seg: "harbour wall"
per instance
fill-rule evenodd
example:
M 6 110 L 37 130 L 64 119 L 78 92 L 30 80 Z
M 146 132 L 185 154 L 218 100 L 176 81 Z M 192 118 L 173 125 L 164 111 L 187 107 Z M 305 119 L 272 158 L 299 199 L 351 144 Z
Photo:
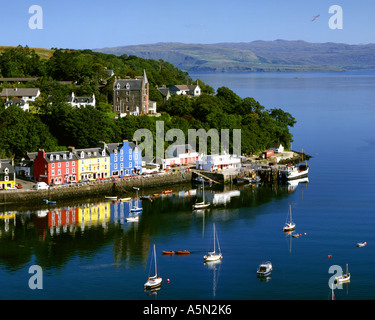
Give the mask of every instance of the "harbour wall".
M 161 175 L 150 175 L 137 177 L 126 179 L 120 179 L 116 181 L 98 182 L 93 182 L 82 185 L 71 185 L 64 187 L 59 187 L 46 190 L 16 190 L 0 191 L 0 205 L 21 203 L 40 204 L 45 199 L 56 201 L 63 200 L 70 200 L 82 198 L 93 198 L 105 195 L 125 195 L 129 196 L 135 194 L 133 187 L 137 187 L 142 190 L 149 189 L 151 190 L 163 187 L 163 189 L 172 189 L 173 185 L 183 183 L 190 183 L 192 178 L 192 173 L 189 171 L 182 172 L 168 173 Z

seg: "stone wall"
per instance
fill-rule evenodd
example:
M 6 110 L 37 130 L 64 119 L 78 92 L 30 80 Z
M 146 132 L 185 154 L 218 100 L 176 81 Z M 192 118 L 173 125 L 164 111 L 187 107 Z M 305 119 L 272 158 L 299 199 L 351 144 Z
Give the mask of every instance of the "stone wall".
M 72 185 L 68 187 L 60 187 L 47 190 L 18 190 L 0 191 L 0 204 L 5 204 L 22 203 L 27 202 L 31 204 L 41 203 L 42 199 L 55 200 L 53 201 L 75 199 L 89 197 L 95 197 L 103 195 L 118 195 L 130 193 L 134 193 L 133 187 L 138 187 L 143 190 L 161 187 L 164 189 L 172 189 L 174 184 L 185 183 L 191 181 L 191 172 L 187 171 L 183 173 L 169 173 L 162 175 L 151 175 L 128 179 L 121 179 L 114 181 L 86 184 L 88 185 Z

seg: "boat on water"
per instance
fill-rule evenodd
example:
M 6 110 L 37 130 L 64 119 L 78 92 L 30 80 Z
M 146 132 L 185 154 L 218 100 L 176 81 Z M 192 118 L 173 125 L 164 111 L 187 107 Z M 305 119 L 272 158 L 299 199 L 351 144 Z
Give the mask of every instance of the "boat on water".
M 126 222 L 138 222 L 139 220 L 139 216 L 137 215 L 133 216 L 130 216 L 125 219 Z
M 130 213 L 138 213 L 143 211 L 143 208 L 142 207 L 138 207 L 138 194 L 139 188 L 135 187 L 132 188 L 136 190 L 136 194 L 137 194 L 135 202 L 135 206 L 130 209 Z
M 186 255 L 190 254 L 190 251 L 186 250 L 176 250 L 175 253 L 179 255 Z
M 158 277 L 157 270 L 157 265 L 156 252 L 155 243 L 154 245 L 153 251 L 154 261 L 154 269 L 155 273 L 153 276 L 149 276 L 147 279 L 146 283 L 144 284 L 144 288 L 147 289 L 152 289 L 161 286 L 162 282 L 162 278 L 160 277 Z
M 47 204 L 56 204 L 56 201 L 52 201 L 47 199 L 43 199 L 43 201 Z
M 307 164 L 303 163 L 295 165 L 288 165 L 284 167 L 281 167 L 279 171 L 279 178 L 282 180 L 287 180 L 298 179 L 303 178 L 308 176 L 309 168 Z
M 208 254 L 203 257 L 205 262 L 217 261 L 218 260 L 223 258 L 220 247 L 219 242 L 216 231 L 215 226 L 215 224 L 213 224 L 213 234 L 214 250 L 210 252 L 208 252 Z M 218 248 L 218 252 L 216 252 L 216 243 L 217 241 Z
M 202 189 L 203 197 L 202 202 L 195 202 L 197 203 L 193 204 L 192 209 L 195 210 L 204 209 L 210 207 L 211 204 L 210 203 L 206 203 L 205 200 L 204 184 L 202 181 Z
M 170 190 L 166 190 L 162 191 L 162 194 L 172 194 L 172 189 Z
M 357 243 L 357 247 L 363 247 L 367 245 L 367 242 L 359 242 L 361 243 Z
M 342 283 L 349 282 L 351 277 L 350 273 L 348 271 L 348 264 L 346 264 L 346 273 L 341 275 L 342 276 L 335 277 L 336 284 L 337 283 Z
M 272 263 L 269 261 L 262 263 L 258 266 L 257 272 L 257 276 L 261 277 L 268 276 L 272 271 Z
M 105 196 L 105 200 L 114 200 L 112 201 L 117 200 L 117 196 Z
M 131 199 L 131 197 L 127 197 L 125 198 L 120 198 L 119 201 L 124 202 L 129 202 Z
M 289 211 L 288 215 L 287 220 L 283 228 L 283 231 L 286 232 L 292 231 L 294 230 L 296 225 L 292 220 L 292 215 L 291 204 L 289 207 Z
M 175 251 L 172 250 L 168 251 L 164 251 L 166 250 L 162 251 L 162 254 L 165 255 L 171 255 L 175 254 Z

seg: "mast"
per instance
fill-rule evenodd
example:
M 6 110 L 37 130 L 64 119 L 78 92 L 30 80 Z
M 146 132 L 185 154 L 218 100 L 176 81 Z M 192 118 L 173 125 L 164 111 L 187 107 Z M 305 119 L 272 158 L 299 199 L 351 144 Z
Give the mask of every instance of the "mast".
M 157 265 L 156 258 L 156 254 L 155 243 L 154 246 L 154 255 L 155 269 L 155 279 L 157 276 Z
M 215 227 L 215 222 L 213 225 L 214 231 L 213 229 L 214 233 L 214 254 L 216 254 L 215 245 L 215 241 L 216 243 L 215 238 L 215 232 L 216 234 Z
M 204 186 L 204 181 L 202 181 L 202 185 L 203 199 L 203 203 L 205 203 L 205 199 Z

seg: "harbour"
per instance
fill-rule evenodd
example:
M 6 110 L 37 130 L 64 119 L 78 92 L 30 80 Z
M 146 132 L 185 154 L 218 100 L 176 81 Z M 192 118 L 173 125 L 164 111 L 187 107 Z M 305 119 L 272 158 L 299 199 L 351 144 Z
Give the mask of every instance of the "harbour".
M 366 85 L 375 73 L 352 73 L 342 74 L 298 74 L 305 84 L 301 88 L 295 74 L 257 75 L 256 85 L 244 75 L 207 75 L 206 83 L 226 83 L 240 94 L 252 87 L 252 93 L 265 105 L 283 105 L 296 116 L 297 124 L 293 130 L 294 137 L 293 150 L 302 150 L 312 156 L 307 162 L 310 169 L 307 180 L 294 180 L 287 182 L 237 185 L 233 183 L 204 185 L 205 200 L 212 204 L 209 209 L 193 212 L 192 205 L 203 198 L 201 183 L 183 183 L 159 186 L 147 190 L 140 185 L 139 196 L 152 195 L 137 202 L 143 209 L 138 222 L 125 222 L 137 193 L 133 191 L 119 195 L 116 201 L 104 200 L 110 190 L 88 198 L 56 201 L 56 205 L 43 204 L 43 197 L 35 204 L 2 205 L 2 215 L 0 221 L 0 294 L 2 299 L 84 299 L 163 300 L 328 300 L 331 293 L 328 280 L 339 275 L 329 272 L 331 266 L 340 267 L 344 274 L 348 263 L 351 280 L 333 291 L 337 300 L 355 300 L 374 299 L 373 289 L 375 280 L 368 276 L 368 265 L 374 263 L 374 248 L 373 184 L 374 168 L 367 162 L 374 157 L 373 136 L 370 129 L 374 111 L 374 92 Z M 149 272 L 154 243 L 155 243 L 158 269 L 164 284 L 155 292 L 145 292 L 144 287 Z M 203 258 L 212 247 L 214 223 L 219 239 L 223 258 L 215 265 L 204 264 Z M 27 284 L 31 276 L 28 268 L 37 264 L 43 269 L 43 290 L 31 290 Z M 282 230 L 291 205 L 297 238 L 291 237 Z M 272 262 L 272 271 L 269 277 L 257 277 L 257 270 L 261 262 Z M 163 251 L 189 250 L 189 255 L 162 255 Z M 349 120 L 351 124 L 351 132 L 343 124 Z M 162 194 L 162 190 L 171 190 L 173 194 Z M 131 201 L 119 201 L 123 197 L 130 197 Z M 358 101 L 353 109 L 353 96 Z

